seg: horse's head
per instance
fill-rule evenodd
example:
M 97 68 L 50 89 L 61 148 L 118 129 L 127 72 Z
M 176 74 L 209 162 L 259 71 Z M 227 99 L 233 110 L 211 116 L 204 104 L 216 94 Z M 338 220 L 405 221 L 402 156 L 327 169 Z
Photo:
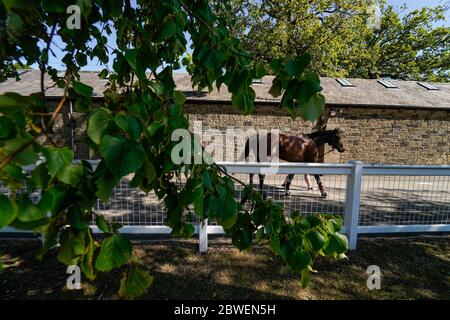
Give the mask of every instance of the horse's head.
M 346 150 L 345 149 L 341 141 L 340 132 L 341 134 L 341 132 L 339 128 L 332 130 L 329 131 L 329 134 L 327 138 L 327 142 L 332 148 L 337 150 L 339 152 L 343 152 Z

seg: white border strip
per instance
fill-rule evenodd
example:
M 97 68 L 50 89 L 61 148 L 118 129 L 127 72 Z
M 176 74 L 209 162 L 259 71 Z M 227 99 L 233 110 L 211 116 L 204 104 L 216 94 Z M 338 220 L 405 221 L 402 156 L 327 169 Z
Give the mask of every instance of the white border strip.
M 450 224 L 435 224 L 433 225 L 390 225 L 368 226 L 358 226 L 358 234 L 373 234 L 380 233 L 378 234 L 389 233 L 407 233 L 430 232 L 450 232 Z

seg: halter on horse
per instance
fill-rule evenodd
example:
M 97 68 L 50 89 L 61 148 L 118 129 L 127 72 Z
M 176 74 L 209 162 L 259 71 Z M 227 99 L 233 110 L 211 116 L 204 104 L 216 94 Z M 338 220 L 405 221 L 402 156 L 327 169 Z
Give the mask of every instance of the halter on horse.
M 340 129 L 334 129 L 297 136 L 289 136 L 282 134 L 278 134 L 279 142 L 279 159 L 291 162 L 319 162 L 319 149 L 322 145 L 327 144 L 334 150 L 335 149 L 339 152 L 344 152 L 345 150 L 340 139 Z M 258 150 L 250 150 L 250 139 L 246 140 L 245 151 L 245 159 L 247 159 L 251 151 L 255 154 L 258 162 L 260 162 L 259 146 L 261 142 L 258 134 L 256 137 L 256 149 Z M 262 137 L 262 143 L 267 142 L 267 156 L 271 158 L 271 133 L 267 133 L 267 137 Z M 295 174 L 289 174 L 286 178 L 283 184 L 286 193 L 288 194 L 290 185 Z M 321 194 L 324 199 L 327 195 L 319 175 L 314 175 L 318 185 Z M 264 181 L 264 175 L 259 174 L 259 188 L 262 192 Z M 250 184 L 253 184 L 253 178 L 254 174 L 250 174 Z

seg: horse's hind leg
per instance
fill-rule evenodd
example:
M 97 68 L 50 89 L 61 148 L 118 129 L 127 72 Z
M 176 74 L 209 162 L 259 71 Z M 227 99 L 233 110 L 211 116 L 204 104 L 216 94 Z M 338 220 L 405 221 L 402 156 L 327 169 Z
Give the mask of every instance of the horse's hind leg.
M 327 196 L 327 192 L 326 192 L 320 177 L 320 175 L 314 175 L 315 178 L 320 192 L 321 192 L 321 196 L 324 198 L 328 197 Z
M 285 189 L 285 195 L 289 195 L 289 189 L 291 184 L 294 177 L 294 174 L 288 174 L 285 179 L 285 180 L 282 185 Z
M 313 186 L 312 188 L 309 178 L 309 175 L 308 174 L 304 174 L 304 179 L 306 183 L 307 187 L 307 190 L 313 190 Z

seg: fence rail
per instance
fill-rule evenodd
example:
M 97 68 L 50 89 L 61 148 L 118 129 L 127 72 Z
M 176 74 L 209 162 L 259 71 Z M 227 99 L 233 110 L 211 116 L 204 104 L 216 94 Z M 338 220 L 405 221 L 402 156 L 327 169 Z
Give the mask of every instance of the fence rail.
M 227 172 L 246 182 L 250 173 L 265 175 L 264 191 L 267 196 L 283 204 L 286 214 L 296 210 L 305 215 L 324 213 L 340 214 L 344 219 L 344 231 L 348 236 L 351 249 L 355 249 L 358 234 L 382 233 L 450 232 L 450 165 L 400 165 L 366 164 L 356 161 L 343 164 L 291 163 L 246 163 L 224 162 L 218 164 L 226 168 Z M 124 178 L 114 190 L 108 203 L 104 204 L 99 200 L 94 209 L 109 219 L 123 224 L 122 232 L 136 234 L 169 234 L 171 229 L 164 225 L 164 207 L 153 193 L 146 194 L 129 186 L 132 176 Z M 208 234 L 224 234 L 224 230 L 213 222 L 201 224 L 196 222 L 195 231 L 199 236 L 200 251 L 207 251 Z M 304 175 L 320 175 L 328 194 L 328 198 L 322 198 L 317 190 L 307 190 L 304 179 Z M 296 174 L 288 196 L 281 185 L 287 174 Z M 242 186 L 236 186 L 236 198 L 241 198 Z M 18 232 L 18 230 L 6 228 L 1 232 Z M 7 192 L 0 184 L 0 192 Z M 94 225 L 93 232 L 100 232 Z M 315 181 L 311 178 L 311 185 L 315 186 Z

